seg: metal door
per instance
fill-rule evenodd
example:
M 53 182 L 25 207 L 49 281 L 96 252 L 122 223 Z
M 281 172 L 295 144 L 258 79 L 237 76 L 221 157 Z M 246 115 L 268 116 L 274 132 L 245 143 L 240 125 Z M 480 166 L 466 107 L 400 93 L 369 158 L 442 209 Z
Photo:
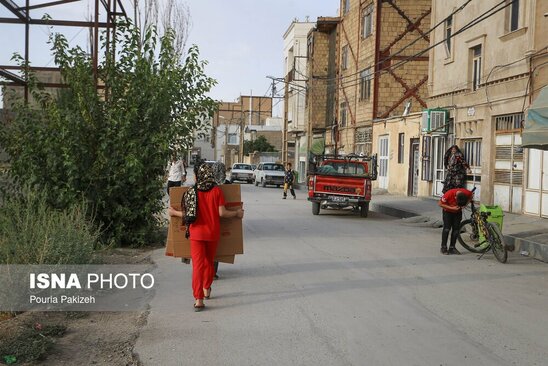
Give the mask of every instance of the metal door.
M 379 175 L 378 173 L 379 188 L 388 189 L 388 173 L 389 151 L 389 135 L 379 136 Z
M 522 209 L 523 165 L 523 150 L 521 146 L 521 134 L 519 130 L 523 116 L 522 112 L 516 114 L 504 115 L 495 117 L 495 164 L 494 187 L 494 203 L 501 206 L 504 211 L 515 213 L 521 213 Z
M 413 196 L 417 196 L 418 194 L 419 170 L 420 162 L 419 143 L 419 139 L 411 139 L 410 148 L 409 180 L 409 184 L 408 195 Z
M 524 207 L 524 213 L 532 214 L 543 217 L 548 217 L 548 151 L 544 151 L 536 149 L 529 149 L 528 152 L 527 186 L 525 194 Z
M 446 140 L 444 136 L 433 136 L 433 143 L 432 141 L 433 151 L 434 183 L 433 188 L 433 196 L 442 196 L 443 184 L 445 177 L 444 156 L 446 149 Z

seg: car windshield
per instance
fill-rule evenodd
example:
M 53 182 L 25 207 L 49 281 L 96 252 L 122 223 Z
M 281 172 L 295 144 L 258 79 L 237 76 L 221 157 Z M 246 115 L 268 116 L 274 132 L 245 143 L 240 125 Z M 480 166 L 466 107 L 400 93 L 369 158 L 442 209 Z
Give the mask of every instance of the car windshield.
M 235 164 L 233 167 L 233 169 L 246 170 L 252 170 L 251 166 L 246 164 Z
M 279 164 L 267 164 L 269 165 L 264 165 L 264 170 L 279 171 L 284 171 L 284 169 L 283 165 Z
M 318 173 L 322 174 L 335 175 L 353 175 L 360 176 L 367 175 L 366 167 L 363 163 L 347 162 L 341 162 L 329 161 L 317 169 Z

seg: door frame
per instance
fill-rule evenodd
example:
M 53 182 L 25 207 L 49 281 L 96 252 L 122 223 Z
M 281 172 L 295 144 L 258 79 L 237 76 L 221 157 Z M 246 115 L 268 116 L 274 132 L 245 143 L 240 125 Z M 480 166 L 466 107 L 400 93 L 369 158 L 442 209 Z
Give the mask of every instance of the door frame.
M 379 188 L 384 189 L 388 189 L 389 184 L 389 180 L 390 146 L 390 136 L 391 135 L 387 134 L 382 135 L 378 136 L 378 147 L 379 153 L 378 158 L 379 170 L 379 174 L 377 178 L 379 182 Z M 381 159 L 386 161 L 386 175 L 381 177 L 380 172 Z M 381 155 L 382 153 L 381 140 L 386 140 L 386 155 Z M 381 185 L 381 182 L 386 183 Z
M 415 196 L 413 193 L 415 176 L 414 172 L 419 169 L 420 163 L 420 142 L 419 138 L 410 138 L 409 159 L 408 181 L 408 185 L 407 196 Z M 419 166 L 415 166 L 414 154 L 415 150 L 419 155 Z M 417 186 L 420 179 L 420 175 L 417 178 Z M 418 191 L 417 194 L 418 196 Z

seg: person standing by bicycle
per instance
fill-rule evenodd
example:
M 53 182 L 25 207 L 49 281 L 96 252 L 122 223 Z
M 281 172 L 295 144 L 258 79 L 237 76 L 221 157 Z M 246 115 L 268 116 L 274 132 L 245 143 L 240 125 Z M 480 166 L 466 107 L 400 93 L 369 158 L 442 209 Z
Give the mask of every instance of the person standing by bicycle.
M 455 188 L 446 191 L 437 204 L 442 208 L 443 222 L 443 226 L 441 246 L 440 252 L 445 255 L 450 254 L 461 254 L 455 247 L 459 231 L 462 218 L 462 208 L 466 206 L 473 198 L 473 192 L 463 188 Z M 447 249 L 447 242 L 451 233 L 450 245 Z

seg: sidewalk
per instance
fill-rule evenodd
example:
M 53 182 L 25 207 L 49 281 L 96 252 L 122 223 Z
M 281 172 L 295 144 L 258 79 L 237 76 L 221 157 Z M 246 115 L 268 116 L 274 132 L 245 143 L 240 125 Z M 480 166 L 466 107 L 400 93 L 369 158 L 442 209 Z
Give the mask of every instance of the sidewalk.
M 437 199 L 433 198 L 422 198 L 384 194 L 381 192 L 373 192 L 373 197 L 371 203 L 371 210 L 392 216 L 402 218 L 403 224 L 408 225 L 439 228 L 442 227 L 441 216 L 441 209 L 439 208 Z M 508 244 L 514 243 L 516 252 L 523 254 L 548 263 L 548 219 L 543 219 L 538 217 L 516 214 L 504 213 L 503 233 Z

